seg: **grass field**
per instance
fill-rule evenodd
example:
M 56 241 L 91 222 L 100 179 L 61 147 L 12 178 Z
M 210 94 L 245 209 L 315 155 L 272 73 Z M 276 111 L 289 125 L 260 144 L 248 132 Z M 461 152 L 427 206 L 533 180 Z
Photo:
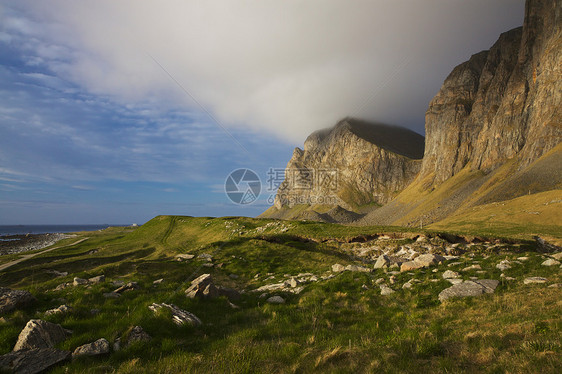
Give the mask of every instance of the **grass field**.
M 546 286 L 562 282 L 559 266 L 540 266 L 547 255 L 537 252 L 531 241 L 465 246 L 458 259 L 433 267 L 395 274 L 380 268 L 372 272 L 330 272 L 333 264 L 371 266 L 374 259 L 353 255 L 363 248 L 374 252 L 415 244 L 418 234 L 433 232 L 396 227 L 353 227 L 331 224 L 236 217 L 206 218 L 159 216 L 136 229 L 111 228 L 100 232 L 79 233 L 77 238 L 88 237 L 84 242 L 45 253 L 0 272 L 0 286 L 29 290 L 39 299 L 30 307 L 4 315 L 0 322 L 0 355 L 11 351 L 21 330 L 30 318 L 39 318 L 60 324 L 74 333 L 57 348 L 70 350 L 103 337 L 111 342 L 126 335 L 133 326 L 140 325 L 152 336 L 151 342 L 139 342 L 102 357 L 80 358 L 53 369 L 53 373 L 139 373 L 177 373 L 196 372 L 225 373 L 327 373 L 411 372 L 562 373 L 562 329 L 560 288 Z M 465 280 L 473 277 L 502 280 L 494 294 L 439 303 L 437 295 L 451 284 L 441 277 L 445 270 L 458 271 Z M 243 291 L 234 309 L 226 298 L 206 299 L 188 299 L 184 292 L 191 280 L 204 273 L 211 273 L 216 284 Z M 279 305 L 269 304 L 253 290 L 264 285 L 280 282 L 302 273 L 318 275 L 319 281 L 305 283 L 301 294 L 278 290 L 267 295 L 281 295 L 287 303 Z M 155 315 L 147 307 L 154 302 L 172 303 L 198 316 L 204 323 L 198 327 L 176 327 L 166 313 Z M 126 292 L 118 299 L 106 298 L 102 295 L 115 289 L 112 281 L 137 281 L 141 289 Z M 73 277 L 88 278 L 105 274 L 106 282 L 88 286 L 72 286 L 54 292 L 59 283 L 72 282 Z M 43 312 L 62 304 L 70 305 L 74 310 L 64 315 L 45 316 Z M 514 266 L 504 273 L 513 280 L 506 280 L 494 265 L 507 258 Z M 548 284 L 522 284 L 527 276 L 548 277 Z M 379 278 L 397 292 L 383 297 L 377 284 Z M 192 253 L 195 259 L 180 262 L 175 260 L 175 254 Z M 372 236 L 386 234 L 384 249 Z M 460 271 L 465 267 L 479 263 L 482 270 Z M 419 281 L 410 289 L 401 288 L 411 278 Z M 438 252 L 443 240 L 436 237 L 432 242 Z M 51 270 L 70 273 L 58 278 Z M 160 285 L 152 284 L 158 278 L 165 279 Z M 198 255 L 212 255 L 212 261 Z

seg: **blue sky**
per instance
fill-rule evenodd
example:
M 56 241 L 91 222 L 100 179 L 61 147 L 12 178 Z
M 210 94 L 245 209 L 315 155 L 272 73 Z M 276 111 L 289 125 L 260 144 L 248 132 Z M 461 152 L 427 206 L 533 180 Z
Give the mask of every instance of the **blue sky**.
M 452 67 L 480 50 L 489 48 L 501 32 L 522 24 L 524 1 L 508 0 L 467 2 L 442 0 L 388 2 L 384 1 L 359 2 L 352 9 L 345 1 L 304 2 L 300 1 L 224 2 L 172 1 L 165 7 L 154 1 L 1 1 L 0 6 L 0 224 L 142 223 L 159 214 L 181 214 L 202 216 L 257 215 L 269 206 L 265 192 L 255 204 L 240 206 L 229 201 L 222 188 L 227 175 L 236 168 L 251 168 L 266 182 L 268 169 L 285 167 L 295 146 L 301 146 L 309 132 L 332 125 L 348 114 L 404 126 L 422 133 L 425 108 Z

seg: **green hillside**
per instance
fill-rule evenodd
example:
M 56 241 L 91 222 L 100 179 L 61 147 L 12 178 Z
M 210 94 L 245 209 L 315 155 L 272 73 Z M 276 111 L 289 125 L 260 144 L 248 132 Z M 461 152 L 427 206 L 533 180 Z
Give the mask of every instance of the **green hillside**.
M 0 355 L 10 352 L 27 320 L 38 318 L 60 324 L 74 333 L 57 348 L 73 351 L 78 346 L 103 337 L 112 343 L 119 337 L 124 343 L 133 326 L 140 326 L 153 338 L 147 342 L 138 342 L 99 357 L 82 357 L 55 367 L 52 372 L 182 373 L 189 372 L 237 373 L 360 372 L 531 372 L 556 373 L 562 371 L 561 346 L 560 288 L 546 286 L 562 282 L 558 266 L 540 266 L 549 255 L 538 252 L 533 241 L 479 239 L 395 227 L 352 227 L 332 224 L 233 217 L 205 218 L 159 216 L 138 228 L 113 228 L 97 232 L 85 232 L 56 246 L 88 237 L 83 243 L 60 248 L 0 271 L 0 286 L 28 290 L 38 298 L 33 305 L 4 314 L 0 320 Z M 404 248 L 458 256 L 439 265 L 402 272 L 395 268 L 373 270 L 373 264 L 382 252 L 397 253 Z M 440 302 L 437 294 L 452 285 L 442 277 L 446 270 L 458 272 L 461 279 L 495 279 L 501 282 L 493 294 Z M 225 296 L 209 299 L 187 298 L 184 292 L 192 280 L 204 273 L 211 274 L 215 284 L 241 291 L 241 298 L 229 301 Z M 200 326 L 175 326 L 167 313 L 154 314 L 147 306 L 162 302 L 171 303 L 198 316 L 204 323 Z M 77 277 L 86 279 L 103 274 L 106 280 L 97 284 L 57 287 Z M 119 298 L 106 298 L 120 282 L 138 282 L 139 289 L 123 292 Z M 298 285 L 272 291 L 253 292 L 259 287 L 285 282 L 293 278 Z M 43 313 L 62 304 L 72 307 L 69 313 L 48 316 Z M 546 277 L 547 284 L 524 284 L 523 280 L 530 276 Z M 513 266 L 502 273 L 495 265 L 506 258 Z M 267 303 L 267 298 L 274 295 L 281 296 L 286 302 L 278 305 Z M 333 264 L 356 265 L 347 271 L 333 271 Z M 176 260 L 176 254 L 193 254 L 194 258 L 183 261 Z M 381 295 L 381 283 L 395 292 Z M 480 270 L 469 267 L 478 263 Z

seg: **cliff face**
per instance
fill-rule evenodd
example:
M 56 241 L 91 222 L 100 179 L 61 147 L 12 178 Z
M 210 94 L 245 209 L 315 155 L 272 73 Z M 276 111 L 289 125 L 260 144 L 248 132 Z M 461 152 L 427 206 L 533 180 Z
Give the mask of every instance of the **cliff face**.
M 278 191 L 275 201 L 275 207 L 279 209 L 284 206 L 290 207 L 301 204 L 338 205 L 350 209 L 356 206 L 372 203 L 383 204 L 390 200 L 415 178 L 420 169 L 424 146 L 424 140 L 422 136 L 406 129 L 383 125 L 375 125 L 349 118 L 341 121 L 333 128 L 315 132 L 308 137 L 304 144 L 304 150 L 296 148 L 288 164 L 285 179 Z
M 365 215 L 356 223 L 410 225 L 438 222 L 452 215 L 461 216 L 476 206 L 562 189 L 562 0 L 527 0 L 523 26 L 504 33 L 490 49 L 476 54 L 453 70 L 429 105 L 426 115 L 426 135 L 423 162 L 419 151 L 424 139 L 406 130 L 381 126 L 369 127 L 357 120 L 344 120 L 333 129 L 314 133 L 306 141 L 304 150 L 296 149 L 287 168 L 333 168 L 338 170 L 338 188 L 335 192 L 325 188 L 305 191 L 294 188 L 302 174 L 289 174 L 279 190 L 275 203 L 277 209 L 294 206 L 294 201 L 303 202 L 335 195 L 337 200 L 331 203 L 350 209 L 369 203 L 385 205 L 377 209 L 361 210 Z M 319 212 L 307 212 L 316 217 Z
M 439 184 L 456 174 L 468 164 L 472 169 L 489 172 L 511 158 L 518 157 L 520 169 L 525 167 L 557 145 L 562 138 L 562 110 L 560 106 L 562 94 L 562 0 L 528 0 L 526 6 L 524 26 L 504 33 L 489 51 L 485 51 L 472 56 L 470 60 L 456 67 L 445 81 L 440 91 L 431 102 L 426 113 L 426 146 L 421 177 L 433 175 L 433 182 Z

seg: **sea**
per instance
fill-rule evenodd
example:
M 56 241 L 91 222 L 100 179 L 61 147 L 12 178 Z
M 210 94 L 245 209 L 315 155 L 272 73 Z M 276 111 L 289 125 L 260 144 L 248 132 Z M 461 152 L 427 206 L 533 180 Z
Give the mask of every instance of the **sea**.
M 96 231 L 110 227 L 121 226 L 130 226 L 127 225 L 91 224 L 89 225 L 0 225 L 0 236 L 9 235 L 39 234 L 54 233 L 65 233 L 83 231 Z

